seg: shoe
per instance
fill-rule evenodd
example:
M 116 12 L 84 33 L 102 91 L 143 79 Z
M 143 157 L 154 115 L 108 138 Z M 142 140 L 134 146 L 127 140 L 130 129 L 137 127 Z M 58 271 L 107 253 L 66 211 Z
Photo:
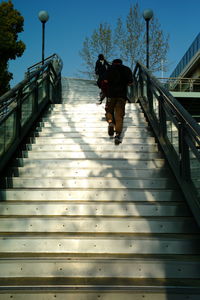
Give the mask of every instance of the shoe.
M 126 96 L 126 101 L 129 103 L 131 103 L 130 99 L 127 97 Z
M 100 92 L 100 101 L 103 101 L 105 98 L 106 97 L 104 93 L 102 92 Z
M 100 105 L 102 104 L 102 101 L 100 100 L 95 104 Z
M 121 140 L 120 135 L 116 135 L 115 138 L 115 145 L 119 145 L 122 141 Z
M 108 128 L 108 134 L 109 136 L 113 136 L 114 134 L 114 125 L 111 121 L 111 123 L 109 123 Z

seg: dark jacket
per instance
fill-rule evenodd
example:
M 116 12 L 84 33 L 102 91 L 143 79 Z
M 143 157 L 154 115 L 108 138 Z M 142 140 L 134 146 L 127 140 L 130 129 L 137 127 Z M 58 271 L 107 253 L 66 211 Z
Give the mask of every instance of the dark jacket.
M 95 70 L 95 74 L 99 76 L 101 78 L 102 78 L 107 70 L 109 65 L 107 61 L 105 60 L 104 59 L 103 64 L 99 59 L 96 61 Z
M 110 66 L 105 74 L 104 79 L 108 81 L 108 97 L 112 98 L 113 97 L 118 97 L 126 99 L 127 97 L 127 87 L 128 85 L 133 83 L 133 77 L 131 69 L 129 67 L 119 64 L 112 64 L 114 65 Z

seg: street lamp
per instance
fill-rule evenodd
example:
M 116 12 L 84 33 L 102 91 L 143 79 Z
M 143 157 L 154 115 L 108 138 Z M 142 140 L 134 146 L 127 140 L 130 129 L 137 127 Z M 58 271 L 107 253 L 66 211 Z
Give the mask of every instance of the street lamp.
M 143 16 L 146 22 L 146 67 L 149 68 L 149 22 L 153 16 L 153 11 L 150 9 L 148 9 L 143 12 Z
M 45 23 L 48 21 L 49 17 L 48 13 L 45 11 L 40 11 L 38 15 L 38 17 L 42 24 L 42 66 L 44 63 L 44 46 L 45 42 L 44 44 L 45 40 Z

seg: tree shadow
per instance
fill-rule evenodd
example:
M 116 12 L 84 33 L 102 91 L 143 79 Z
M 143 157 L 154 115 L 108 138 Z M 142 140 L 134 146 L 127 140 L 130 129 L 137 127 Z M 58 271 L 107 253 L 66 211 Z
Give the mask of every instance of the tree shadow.
M 8 231 L 19 233 L 22 229 L 31 234 L 59 234 L 59 244 L 56 248 L 52 240 L 47 246 L 46 252 L 57 248 L 56 252 L 67 257 L 79 255 L 93 258 L 92 263 L 85 268 L 83 264 L 73 269 L 76 278 L 81 268 L 82 275 L 80 282 L 95 283 L 91 280 L 97 275 L 99 282 L 104 285 L 109 284 L 118 285 L 120 279 L 122 284 L 142 286 L 141 279 L 146 277 L 145 286 L 149 284 L 177 284 L 182 287 L 187 280 L 199 278 L 190 278 L 192 272 L 186 275 L 183 269 L 187 267 L 187 258 L 197 254 L 200 249 L 198 245 L 199 240 L 198 235 L 199 231 L 191 218 L 187 206 L 183 202 L 182 196 L 164 159 L 157 149 L 153 138 L 148 130 L 142 114 L 127 113 L 125 118 L 122 144 L 116 147 L 113 142 L 107 135 L 107 124 L 102 118 L 104 114 L 103 107 L 97 107 L 94 100 L 93 104 L 94 93 L 98 94 L 97 88 L 91 84 L 89 91 L 89 82 L 72 79 L 63 84 L 63 92 L 67 86 L 67 92 L 63 98 L 63 121 L 60 125 L 54 118 L 48 119 L 49 127 L 58 128 L 57 138 L 67 147 L 56 151 L 63 155 L 49 158 L 40 158 L 50 162 L 54 171 L 40 187 L 44 189 L 53 188 L 53 196 L 39 206 L 32 198 L 29 208 L 29 217 L 23 219 L 18 224 L 5 222 L 4 226 Z M 84 123 L 82 119 L 78 121 L 71 116 L 80 114 L 75 109 L 76 103 L 86 107 L 87 123 L 95 128 L 95 138 L 87 132 L 87 128 L 83 128 Z M 67 275 L 67 266 L 63 268 L 58 264 L 51 274 L 52 282 L 61 281 L 66 277 L 63 284 L 69 284 L 70 280 Z M 73 169 L 73 178 L 70 185 L 66 185 L 66 178 L 61 171 L 65 168 L 66 163 L 66 168 Z M 24 164 L 30 174 L 35 167 L 31 159 L 31 150 Z M 56 204 L 60 207 L 52 207 L 52 202 L 56 197 L 56 192 L 64 190 L 63 198 Z M 137 127 L 139 123 L 145 125 L 142 133 L 133 130 L 130 135 L 130 123 Z M 51 184 L 45 185 L 50 177 L 54 178 L 56 173 L 58 180 L 58 185 L 55 189 Z M 38 247 L 36 238 L 32 249 L 27 248 L 27 252 L 35 251 L 44 255 Z M 174 263 L 174 256 L 178 251 L 184 259 Z M 175 299 L 166 286 L 166 300 Z M 9 207 L 1 205 L 1 215 L 5 215 Z M 68 112 L 66 109 L 65 102 L 75 105 Z M 67 124 L 69 130 L 63 133 L 63 122 Z M 90 112 L 91 104 L 96 108 L 97 114 Z M 1 191 L 2 200 L 7 201 L 5 192 Z M 39 188 L 30 182 L 28 188 Z M 108 269 L 104 264 L 112 258 Z M 40 175 L 45 176 L 45 164 Z M 73 153 L 70 145 L 74 146 L 77 154 Z M 38 218 L 38 207 L 40 207 L 41 218 Z M 58 165 L 51 163 L 54 159 L 58 161 Z M 189 235 L 195 233 L 194 238 L 191 239 Z M 48 137 L 56 140 L 56 135 Z M 59 169 L 60 161 L 64 166 Z M 97 235 L 96 241 L 91 239 Z M 38 141 L 43 136 L 39 134 Z M 22 249 L 22 243 L 17 248 Z M 76 240 L 73 245 L 72 237 Z M 161 217 L 168 217 L 164 221 Z M 88 204 L 87 210 L 83 209 Z M 10 188 L 14 184 L 10 182 Z M 35 218 L 29 218 L 33 214 Z M 176 238 L 180 238 L 179 243 Z M 181 262 L 185 266 L 180 266 Z M 196 268 L 200 267 L 197 263 Z M 72 246 L 70 251 L 70 242 Z

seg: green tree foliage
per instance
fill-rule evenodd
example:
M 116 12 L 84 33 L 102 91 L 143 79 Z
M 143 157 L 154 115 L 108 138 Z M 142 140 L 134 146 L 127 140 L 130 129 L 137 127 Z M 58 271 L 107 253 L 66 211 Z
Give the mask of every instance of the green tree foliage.
M 88 78 L 93 78 L 94 74 L 94 65 L 97 58 L 98 54 L 103 53 L 104 55 L 107 59 L 111 58 L 113 49 L 113 45 L 112 34 L 110 26 L 106 23 L 104 23 L 99 25 L 98 29 L 95 29 L 92 34 L 90 38 L 86 37 L 83 43 L 83 47 L 81 51 L 80 50 L 80 54 L 83 59 L 84 63 L 86 67 L 86 71 L 85 71 L 81 73 L 87 74 Z
M 112 30 L 110 25 L 106 24 L 100 24 L 98 30 L 95 30 L 89 39 L 88 36 L 84 41 L 82 50 L 80 54 L 87 69 L 87 73 L 91 79 L 94 75 L 94 67 L 98 54 L 102 53 L 108 61 L 117 57 L 121 58 L 126 65 L 128 65 L 132 70 L 137 60 L 145 64 L 146 58 L 146 24 L 139 7 L 138 3 L 131 6 L 128 14 L 125 20 L 118 18 L 113 30 Z M 150 20 L 149 47 L 150 69 L 154 72 L 161 70 L 163 67 L 162 62 L 166 61 L 166 58 L 169 46 L 169 36 L 164 34 L 158 20 L 155 16 Z
M 20 57 L 23 53 L 25 49 L 25 45 L 20 39 L 18 42 L 18 34 L 23 31 L 24 18 L 21 15 L 15 8 L 14 10 L 13 4 L 11 0 L 7 1 L 9 2 L 3 1 L 0 4 L 0 95 L 4 94 L 10 88 L 9 83 L 12 78 L 12 74 L 8 70 L 8 61 L 11 59 L 16 59 L 16 57 Z

